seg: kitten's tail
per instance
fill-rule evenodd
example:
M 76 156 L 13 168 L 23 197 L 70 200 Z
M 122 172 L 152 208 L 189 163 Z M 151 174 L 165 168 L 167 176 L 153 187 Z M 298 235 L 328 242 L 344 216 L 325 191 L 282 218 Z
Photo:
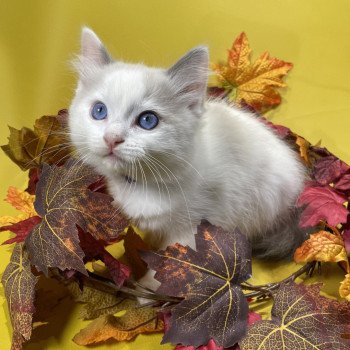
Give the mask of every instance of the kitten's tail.
M 314 232 L 316 228 L 311 228 L 303 229 L 298 226 L 301 210 L 294 208 L 287 217 L 280 220 L 274 228 L 266 233 L 263 237 L 253 238 L 251 241 L 253 249 L 253 256 L 259 259 L 282 260 L 292 260 L 295 251 L 305 240 L 309 238 L 310 233 Z

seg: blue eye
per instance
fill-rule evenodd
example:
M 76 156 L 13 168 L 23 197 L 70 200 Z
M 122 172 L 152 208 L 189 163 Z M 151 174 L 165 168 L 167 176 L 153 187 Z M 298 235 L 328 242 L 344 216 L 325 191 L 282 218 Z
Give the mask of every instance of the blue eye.
M 107 116 L 107 108 L 105 104 L 101 102 L 96 102 L 93 106 L 93 107 L 91 111 L 91 115 L 94 119 L 98 120 L 102 120 L 106 118 Z
M 142 128 L 148 130 L 150 130 L 154 128 L 158 125 L 159 120 L 157 116 L 154 112 L 148 111 L 142 113 L 141 114 L 138 119 L 138 125 Z

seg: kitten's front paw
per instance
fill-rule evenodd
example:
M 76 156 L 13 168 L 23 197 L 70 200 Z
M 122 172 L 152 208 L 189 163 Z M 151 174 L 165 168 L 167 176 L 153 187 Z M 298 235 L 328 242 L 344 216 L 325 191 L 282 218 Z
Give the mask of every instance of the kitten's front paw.
M 160 286 L 160 282 L 154 279 L 155 271 L 151 270 L 148 270 L 146 274 L 138 281 L 141 285 L 154 291 L 156 291 L 159 286 Z M 152 299 L 142 298 L 144 297 L 139 297 L 137 298 L 139 305 L 143 305 L 147 303 L 152 302 Z M 140 287 L 137 287 L 137 290 L 144 292 L 148 291 Z

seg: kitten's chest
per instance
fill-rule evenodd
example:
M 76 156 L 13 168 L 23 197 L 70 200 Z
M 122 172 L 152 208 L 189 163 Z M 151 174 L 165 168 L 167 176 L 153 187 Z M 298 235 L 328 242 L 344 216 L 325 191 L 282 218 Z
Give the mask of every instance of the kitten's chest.
M 182 216 L 183 206 L 183 202 L 181 194 L 181 190 L 176 190 L 172 185 L 158 184 L 142 182 L 142 183 L 126 179 L 118 179 L 113 181 L 109 181 L 109 193 L 113 196 L 116 206 L 120 207 L 126 216 L 127 216 L 140 228 L 146 230 L 163 230 L 172 220 L 177 219 L 175 216 Z

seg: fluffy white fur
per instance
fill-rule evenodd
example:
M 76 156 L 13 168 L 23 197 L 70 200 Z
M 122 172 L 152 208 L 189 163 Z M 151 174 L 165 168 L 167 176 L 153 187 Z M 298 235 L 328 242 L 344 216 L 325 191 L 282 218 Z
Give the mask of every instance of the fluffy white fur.
M 304 169 L 291 149 L 252 114 L 229 105 L 222 101 L 206 101 L 205 95 L 208 71 L 208 49 L 201 46 L 192 50 L 169 69 L 151 68 L 141 64 L 128 64 L 112 60 L 99 39 L 90 29 L 84 28 L 82 35 L 82 52 L 75 64 L 80 76 L 76 94 L 70 108 L 69 126 L 72 140 L 83 159 L 107 178 L 110 193 L 115 198 L 115 203 L 138 227 L 148 232 L 148 240 L 154 247 L 161 248 L 176 242 L 194 247 L 194 235 L 197 225 L 203 218 L 228 230 L 238 227 L 253 241 L 257 239 L 268 240 L 270 234 L 275 234 L 277 223 L 290 222 L 295 202 L 304 182 Z M 157 127 L 148 131 L 139 127 L 136 121 L 141 112 L 148 110 L 155 111 L 161 118 Z M 101 101 L 108 107 L 108 117 L 104 120 L 94 120 L 89 113 L 95 101 Z M 111 156 L 104 140 L 105 135 L 114 136 L 126 140 L 116 146 Z M 288 250 L 287 243 L 282 243 L 277 255 L 283 256 L 283 249 Z M 279 238 L 270 244 L 272 251 L 279 243 Z M 293 245 L 293 236 L 289 232 L 288 244 Z M 269 245 L 265 249 L 268 256 Z

